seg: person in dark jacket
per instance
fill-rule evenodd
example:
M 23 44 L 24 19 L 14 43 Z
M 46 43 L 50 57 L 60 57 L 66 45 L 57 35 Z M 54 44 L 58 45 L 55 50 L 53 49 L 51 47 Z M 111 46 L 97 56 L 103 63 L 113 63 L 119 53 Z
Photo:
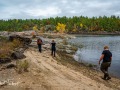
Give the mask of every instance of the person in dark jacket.
M 54 40 L 52 40 L 51 47 L 51 55 L 55 57 L 56 49 L 56 44 Z
M 103 51 L 99 61 L 99 66 L 101 61 L 102 61 L 101 66 L 100 68 L 103 73 L 104 73 L 104 77 L 103 78 L 104 80 L 108 80 L 111 79 L 111 78 L 108 73 L 108 68 L 110 67 L 112 59 L 112 54 L 109 50 L 109 47 L 108 46 L 104 46 L 104 51 Z
M 42 51 L 42 41 L 39 37 L 37 40 L 37 43 L 40 54 Z

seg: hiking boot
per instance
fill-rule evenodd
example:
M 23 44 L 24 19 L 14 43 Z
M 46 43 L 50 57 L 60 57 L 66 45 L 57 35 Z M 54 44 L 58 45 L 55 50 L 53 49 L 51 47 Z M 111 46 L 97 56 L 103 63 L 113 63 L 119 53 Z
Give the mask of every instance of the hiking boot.
M 107 80 L 110 80 L 111 78 L 112 77 L 107 77 Z
M 112 79 L 111 78 L 108 73 L 104 74 L 106 75 L 106 80 Z
M 107 79 L 103 77 L 102 79 L 104 80 L 108 80 Z
M 107 80 L 107 76 L 109 75 L 105 74 L 103 75 L 105 76 L 101 79 L 106 80 Z

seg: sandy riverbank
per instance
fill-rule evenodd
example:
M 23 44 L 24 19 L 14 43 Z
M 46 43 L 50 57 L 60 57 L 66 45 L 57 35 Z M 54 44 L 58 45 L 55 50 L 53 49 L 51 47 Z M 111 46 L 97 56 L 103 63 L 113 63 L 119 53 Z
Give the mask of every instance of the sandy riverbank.
M 58 52 L 56 57 L 52 57 L 50 53 L 50 45 L 48 44 L 43 45 L 43 52 L 41 53 L 39 53 L 37 47 L 36 42 L 32 42 L 29 48 L 24 53 L 26 56 L 27 57 L 23 60 L 27 60 L 29 63 L 29 72 L 24 72 L 20 74 L 16 73 L 16 72 L 13 67 L 13 69 L 7 69 L 0 71 L 1 79 L 2 80 L 7 80 L 11 79 L 11 82 L 6 85 L 0 87 L 0 90 L 120 90 L 120 80 L 116 78 L 112 78 L 111 80 L 107 81 L 102 80 L 101 78 L 102 74 L 98 71 L 94 70 L 89 67 L 86 67 L 84 64 L 74 61 L 72 57 L 65 53 L 60 51 Z

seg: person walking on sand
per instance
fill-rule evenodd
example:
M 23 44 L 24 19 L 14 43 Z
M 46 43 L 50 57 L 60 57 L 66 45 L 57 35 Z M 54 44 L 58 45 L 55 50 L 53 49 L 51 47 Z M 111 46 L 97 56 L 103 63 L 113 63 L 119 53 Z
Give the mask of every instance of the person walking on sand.
M 52 40 L 51 47 L 51 55 L 55 57 L 56 49 L 56 44 L 54 40 Z
M 40 54 L 42 51 L 42 41 L 39 37 L 37 40 L 37 43 Z
M 99 62 L 99 66 L 101 61 L 102 61 L 100 68 L 103 73 L 104 73 L 104 77 L 103 78 L 104 80 L 108 80 L 111 79 L 111 78 L 108 73 L 108 68 L 110 67 L 112 59 L 112 54 L 109 50 L 109 47 L 108 46 L 104 46 L 104 49 L 101 56 Z

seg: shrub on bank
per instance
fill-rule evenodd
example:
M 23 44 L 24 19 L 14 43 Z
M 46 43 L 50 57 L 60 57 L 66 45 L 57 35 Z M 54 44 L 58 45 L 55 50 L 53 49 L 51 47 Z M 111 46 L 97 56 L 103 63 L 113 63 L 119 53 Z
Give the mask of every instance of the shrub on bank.
M 27 72 L 28 70 L 29 64 L 27 60 L 23 60 L 25 61 L 17 61 L 16 64 L 16 70 L 20 75 L 23 71 Z
M 10 57 L 11 54 L 14 49 L 19 47 L 23 44 L 18 40 L 13 40 L 13 42 L 10 42 L 6 40 L 2 41 L 0 43 L 0 58 L 5 58 Z

